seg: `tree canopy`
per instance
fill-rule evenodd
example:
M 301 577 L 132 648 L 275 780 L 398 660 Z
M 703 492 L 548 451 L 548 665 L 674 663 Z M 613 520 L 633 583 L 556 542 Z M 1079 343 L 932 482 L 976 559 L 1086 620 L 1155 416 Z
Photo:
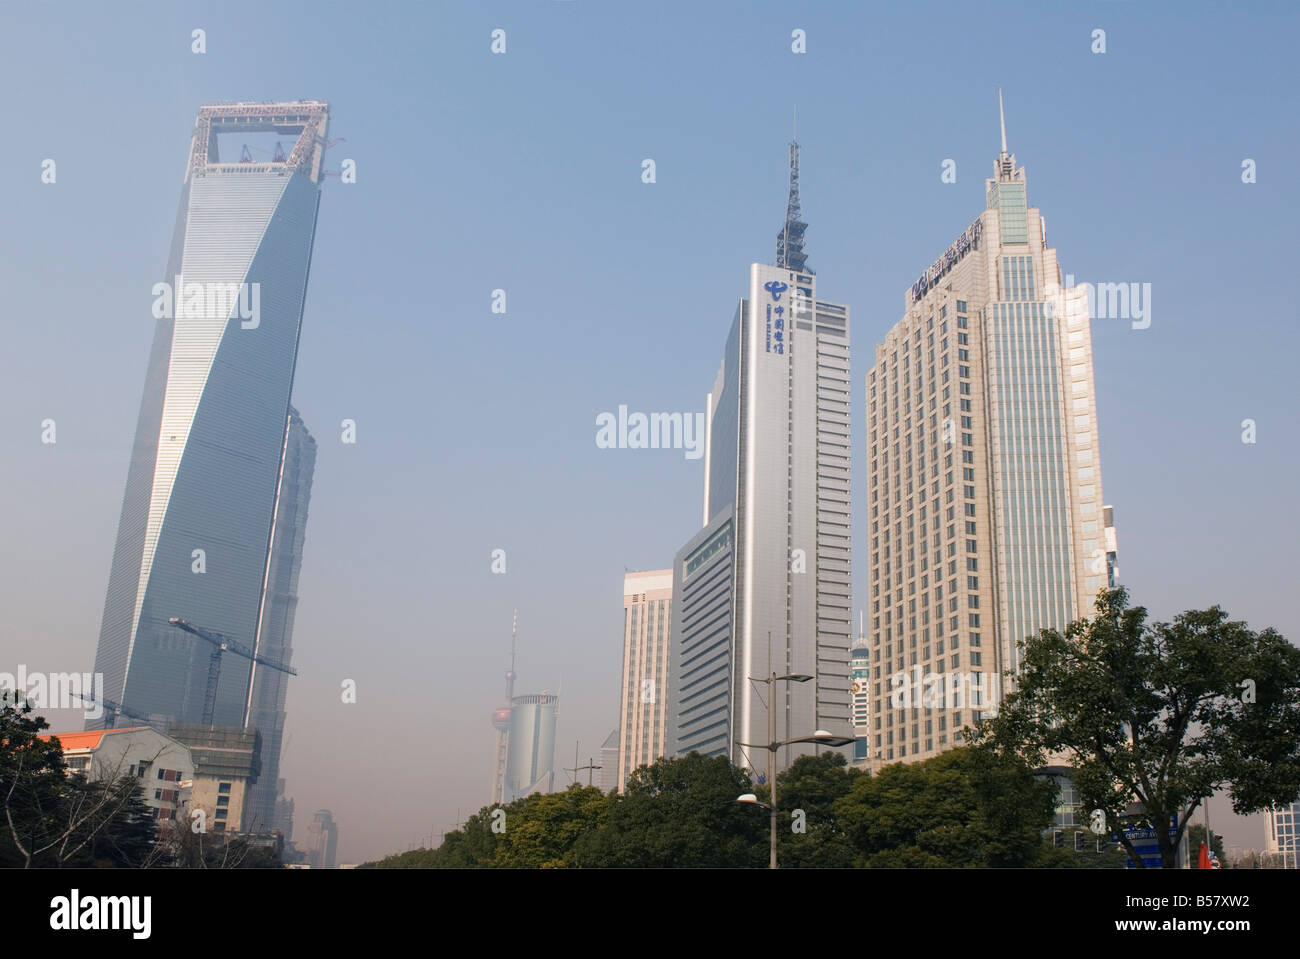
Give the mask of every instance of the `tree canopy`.
M 1022 665 L 1013 690 L 971 736 L 975 743 L 1035 766 L 1054 761 L 1068 766 L 1087 810 L 1101 810 L 1112 830 L 1123 816 L 1155 826 L 1178 820 L 1178 833 L 1171 839 L 1166 828 L 1154 828 L 1165 868 L 1176 867 L 1174 851 L 1200 802 L 1221 787 L 1229 790 L 1236 813 L 1247 814 L 1274 804 L 1288 804 L 1300 796 L 1300 651 L 1274 630 L 1253 631 L 1218 607 L 1181 613 L 1170 623 L 1148 623 L 1146 608 L 1129 606 L 1125 589 L 1101 591 L 1093 618 L 1076 621 L 1063 632 L 1045 630 L 1021 643 Z M 1141 862 L 1122 830 L 1117 835 L 1131 858 Z

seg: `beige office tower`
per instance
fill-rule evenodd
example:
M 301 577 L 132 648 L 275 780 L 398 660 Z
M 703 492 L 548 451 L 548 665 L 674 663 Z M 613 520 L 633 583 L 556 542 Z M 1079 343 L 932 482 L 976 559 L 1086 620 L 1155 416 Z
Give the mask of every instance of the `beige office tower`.
M 667 679 L 673 571 L 665 570 L 630 572 L 625 575 L 624 605 L 625 609 L 624 645 L 619 740 L 617 764 L 617 788 L 622 791 L 631 773 L 640 766 L 650 764 L 666 754 L 667 712 Z
M 1062 629 L 1072 620 L 1092 615 L 1096 593 L 1117 581 L 1114 526 L 1103 500 L 1087 293 L 1083 287 L 1062 289 L 1056 251 L 1045 244 L 1045 220 L 1027 204 L 1025 172 L 1006 149 L 1004 124 L 1003 147 L 987 185 L 987 208 L 906 292 L 903 316 L 878 346 L 866 383 L 867 491 L 870 682 L 869 765 L 925 759 L 961 743 L 960 730 L 994 707 L 1020 663 L 1017 641 L 1044 628 Z

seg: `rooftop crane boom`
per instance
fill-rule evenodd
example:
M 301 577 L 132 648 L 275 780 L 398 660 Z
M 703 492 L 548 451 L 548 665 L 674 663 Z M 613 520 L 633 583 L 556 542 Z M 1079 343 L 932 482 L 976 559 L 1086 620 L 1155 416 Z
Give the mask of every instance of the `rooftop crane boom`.
M 213 645 L 213 651 L 210 656 L 202 719 L 203 725 L 212 725 L 215 711 L 216 694 L 220 676 L 223 652 L 228 651 L 257 663 L 273 668 L 291 675 L 297 675 L 297 671 L 291 667 L 264 657 L 224 635 L 198 627 L 178 617 L 171 617 L 168 623 Z
M 106 719 L 104 729 L 113 729 L 119 714 L 138 721 L 149 722 L 150 717 L 130 709 L 102 696 L 97 700 L 92 697 L 82 697 L 82 703 L 87 704 L 93 704 L 97 702 L 104 707 Z

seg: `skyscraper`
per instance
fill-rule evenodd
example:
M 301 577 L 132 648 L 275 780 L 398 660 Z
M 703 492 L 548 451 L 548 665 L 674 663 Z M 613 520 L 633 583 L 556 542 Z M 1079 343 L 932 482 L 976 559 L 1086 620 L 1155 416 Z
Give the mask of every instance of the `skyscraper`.
M 678 552 L 674 565 L 670 682 L 673 754 L 724 755 L 743 765 L 764 769 L 768 758 L 736 743 L 767 743 L 767 704 L 749 678 L 791 673 L 809 674 L 812 682 L 779 684 L 774 691 L 778 739 L 809 735 L 819 728 L 851 736 L 849 690 L 850 504 L 849 310 L 817 298 L 815 274 L 807 267 L 799 199 L 798 144 L 792 143 L 786 222 L 778 234 L 777 266 L 751 264 L 747 297 L 738 305 L 708 407 L 703 528 Z M 788 747 L 779 758 L 781 766 L 813 746 Z
M 296 576 L 297 560 L 272 563 L 272 546 L 282 533 L 286 551 L 299 542 L 301 530 L 279 525 L 278 516 L 304 510 L 311 466 L 300 461 L 297 478 L 281 476 L 291 446 L 303 457 L 308 441 L 289 405 L 320 195 L 319 185 L 328 121 L 328 104 L 317 101 L 204 105 L 195 125 L 165 279 L 154 287 L 156 326 L 127 481 L 98 646 L 96 670 L 105 673 L 105 695 L 135 713 L 193 722 L 202 720 L 210 649 L 167 624 L 177 616 L 248 646 L 287 649 L 291 612 L 276 596 Z M 227 654 L 223 659 L 212 722 L 243 727 L 254 707 L 274 713 L 282 708 L 282 688 L 255 683 L 251 661 Z M 230 158 L 251 132 L 295 137 L 292 150 L 269 161 Z
M 621 790 L 632 772 L 640 766 L 651 764 L 666 753 L 668 648 L 673 576 L 672 570 L 629 572 L 625 574 L 624 597 L 625 618 L 617 779 L 617 787 Z
M 597 781 L 602 791 L 608 793 L 617 789 L 622 785 L 618 778 L 619 753 L 620 749 L 620 731 L 616 727 L 609 735 L 601 746 L 599 761 L 600 769 Z
M 548 793 L 554 791 L 554 752 L 556 723 L 558 712 L 558 696 L 546 694 L 527 694 L 513 697 L 510 705 L 509 756 L 505 780 L 503 801 L 507 802 L 536 793 Z
M 329 809 L 323 809 L 316 812 L 308 828 L 305 855 L 308 865 L 313 869 L 333 869 L 336 863 L 338 828 Z
M 863 629 L 860 624 L 859 633 L 850 654 L 852 710 L 855 743 L 851 761 L 855 763 L 864 763 L 869 759 L 870 687 L 870 652 Z M 866 618 L 860 614 L 860 621 Z
M 1046 245 L 1045 220 L 1027 203 L 1025 173 L 1008 151 L 1003 123 L 1002 148 L 986 186 L 986 208 L 905 293 L 904 315 L 878 346 L 866 379 L 867 491 L 871 722 L 871 762 L 924 759 L 959 743 L 958 733 L 997 701 L 1001 676 L 1019 666 L 1018 641 L 1044 628 L 1063 629 L 1071 620 L 1091 614 L 1094 595 L 1117 577 L 1112 511 L 1103 504 L 1086 288 L 1063 289 L 1055 250 Z
M 292 656 L 292 636 L 312 479 L 316 456 L 316 442 L 304 426 L 296 410 L 290 407 L 287 438 L 279 487 L 264 602 L 257 647 L 260 654 L 274 662 L 289 664 Z M 284 785 L 279 770 L 286 718 L 287 673 L 254 664 L 249 722 L 262 733 L 262 775 L 251 788 L 244 809 L 244 832 L 260 833 L 272 829 L 277 821 L 277 795 Z

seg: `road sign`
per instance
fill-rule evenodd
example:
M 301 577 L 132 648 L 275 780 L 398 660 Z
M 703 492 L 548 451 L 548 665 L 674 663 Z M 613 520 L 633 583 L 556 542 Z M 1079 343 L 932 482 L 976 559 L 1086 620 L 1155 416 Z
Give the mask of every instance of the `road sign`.
M 1137 828 L 1125 828 L 1124 833 L 1147 868 L 1162 868 L 1163 862 L 1156 830 L 1147 826 Z M 1171 819 L 1169 834 L 1171 842 L 1176 840 L 1178 832 L 1176 814 Z M 1126 862 L 1127 868 L 1137 868 L 1135 863 L 1130 857 Z M 1112 835 L 1112 841 L 1119 843 L 1118 837 Z

